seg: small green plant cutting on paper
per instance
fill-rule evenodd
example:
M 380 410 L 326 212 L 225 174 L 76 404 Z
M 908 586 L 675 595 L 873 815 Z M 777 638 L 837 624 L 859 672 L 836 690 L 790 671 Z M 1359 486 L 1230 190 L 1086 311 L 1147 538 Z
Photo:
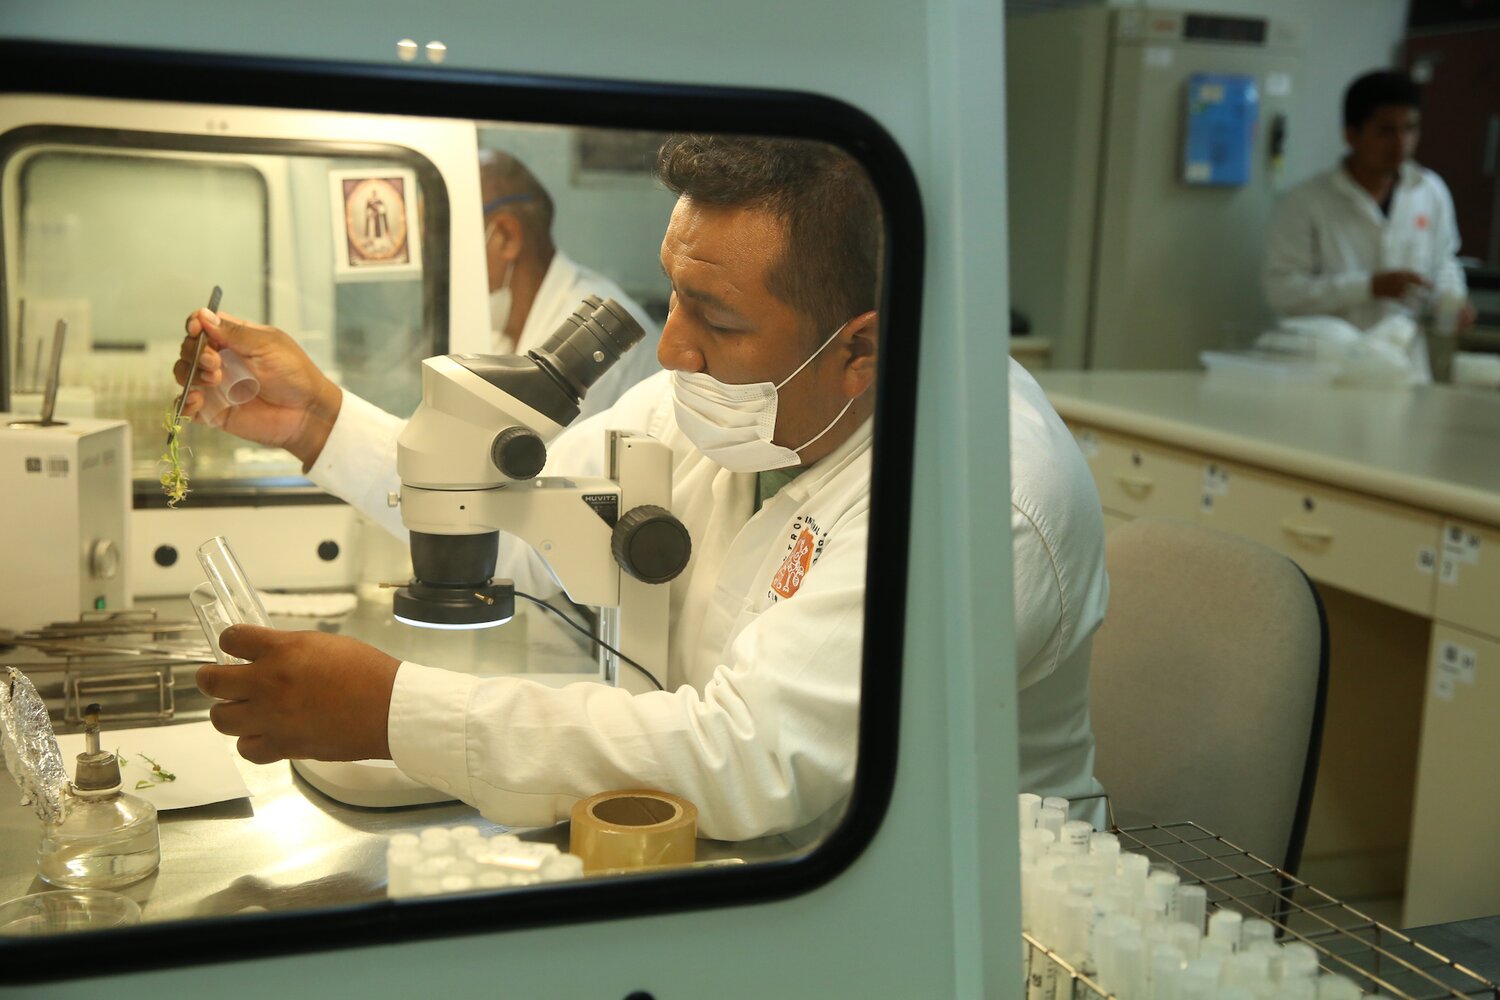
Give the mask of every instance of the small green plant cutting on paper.
M 164 426 L 169 436 L 167 450 L 161 460 L 163 467 L 160 478 L 160 482 L 167 497 L 169 506 L 174 508 L 185 499 L 188 493 L 188 475 L 183 464 L 181 436 L 181 429 L 184 422 L 174 411 L 169 409 L 164 420 Z
M 146 755 L 136 754 L 151 765 L 151 772 L 154 780 L 142 779 L 138 781 L 134 787 L 138 790 L 151 787 L 157 784 L 171 782 L 176 780 L 175 773 L 165 771 L 158 762 Z

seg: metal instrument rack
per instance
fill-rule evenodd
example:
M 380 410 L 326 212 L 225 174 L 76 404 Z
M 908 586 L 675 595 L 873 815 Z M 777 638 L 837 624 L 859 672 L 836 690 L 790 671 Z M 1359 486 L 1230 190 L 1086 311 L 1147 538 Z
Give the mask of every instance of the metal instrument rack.
M 30 675 L 57 719 L 70 724 L 81 723 L 83 707 L 93 701 L 106 705 L 105 717 L 115 721 L 169 721 L 175 714 L 174 669 L 214 661 L 196 622 L 161 621 L 154 610 L 84 612 L 78 621 L 60 622 L 24 632 L 2 634 L 5 645 L 26 649 L 31 656 L 7 660 Z
M 1350 977 L 1368 995 L 1415 1000 L 1451 1000 L 1456 997 L 1500 1000 L 1500 987 L 1453 961 L 1191 822 L 1114 829 L 1123 850 L 1139 853 L 1180 875 L 1183 884 L 1203 885 L 1207 891 L 1210 911 L 1227 907 L 1275 923 L 1281 942 L 1300 941 L 1316 950 L 1322 970 Z M 1022 937 L 1033 950 L 1033 965 L 1040 955 L 1057 965 L 1059 981 L 1068 980 L 1073 988 L 1059 997 L 1114 997 L 1029 932 Z

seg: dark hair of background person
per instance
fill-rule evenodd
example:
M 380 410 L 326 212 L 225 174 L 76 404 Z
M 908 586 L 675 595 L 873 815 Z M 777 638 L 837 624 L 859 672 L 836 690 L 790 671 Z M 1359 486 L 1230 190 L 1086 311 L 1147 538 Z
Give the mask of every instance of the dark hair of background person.
M 517 218 L 521 223 L 528 244 L 540 248 L 550 248 L 555 205 L 548 192 L 526 166 L 513 156 L 500 150 L 484 149 L 479 153 L 482 202 L 487 203 L 501 197 L 520 195 L 530 196 L 525 199 L 507 203 L 502 209 Z
M 821 341 L 849 319 L 876 308 L 881 264 L 882 228 L 879 200 L 862 167 L 851 156 L 824 144 L 801 140 L 690 134 L 670 136 L 659 151 L 656 176 L 674 193 L 707 204 L 765 210 L 782 220 L 786 237 L 785 251 L 768 276 L 769 291 L 810 318 L 810 336 Z
M 1405 71 L 1383 70 L 1365 74 L 1351 83 L 1344 94 L 1343 115 L 1345 128 L 1359 129 L 1382 107 L 1392 105 L 1408 106 L 1419 109 L 1421 105 L 1421 92 L 1419 87 Z

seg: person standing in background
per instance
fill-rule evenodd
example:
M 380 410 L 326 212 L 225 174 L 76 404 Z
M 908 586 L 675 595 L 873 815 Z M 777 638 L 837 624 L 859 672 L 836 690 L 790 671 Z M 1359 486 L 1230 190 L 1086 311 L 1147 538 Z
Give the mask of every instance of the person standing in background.
M 1303 183 L 1281 199 L 1269 232 L 1262 286 L 1269 305 L 1280 316 L 1328 315 L 1341 318 L 1363 330 L 1393 315 L 1404 314 L 1418 320 L 1428 308 L 1440 332 L 1453 333 L 1472 324 L 1476 316 L 1457 257 L 1460 242 L 1451 195 L 1440 177 L 1412 160 L 1420 134 L 1420 90 L 1405 72 L 1378 70 L 1359 77 L 1346 89 L 1343 107 L 1344 137 L 1349 150 L 1340 165 Z M 1417 336 L 1409 346 L 1409 358 L 1417 381 L 1431 381 L 1425 338 Z
M 661 331 L 642 307 L 605 276 L 580 265 L 556 247 L 552 235 L 555 203 L 536 177 L 517 158 L 495 150 L 480 151 L 481 194 L 485 222 L 484 243 L 488 272 L 492 334 L 490 349 L 497 353 L 522 353 L 540 346 L 589 295 L 616 299 L 641 325 L 647 335 L 591 388 L 580 406 L 580 419 L 609 408 L 632 386 L 660 369 L 656 354 Z

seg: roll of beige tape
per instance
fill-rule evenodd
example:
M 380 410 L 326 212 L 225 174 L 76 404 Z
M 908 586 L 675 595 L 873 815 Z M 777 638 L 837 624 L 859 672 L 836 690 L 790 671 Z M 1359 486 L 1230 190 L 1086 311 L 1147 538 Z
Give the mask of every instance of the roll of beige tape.
M 633 869 L 689 863 L 695 861 L 697 809 L 691 802 L 669 793 L 642 789 L 602 792 L 574 805 L 571 819 L 570 852 L 582 858 L 587 873 L 611 869 Z

